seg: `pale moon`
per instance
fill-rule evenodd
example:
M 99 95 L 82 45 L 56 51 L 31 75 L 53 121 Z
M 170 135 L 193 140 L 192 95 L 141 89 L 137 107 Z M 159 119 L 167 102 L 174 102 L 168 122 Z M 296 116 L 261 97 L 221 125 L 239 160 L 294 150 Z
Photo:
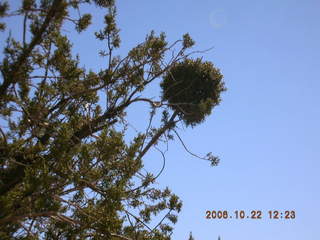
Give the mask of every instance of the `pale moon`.
M 225 11 L 224 11 L 220 9 L 219 10 L 215 10 L 211 12 L 209 16 L 209 20 L 210 26 L 211 26 L 215 29 L 219 29 L 223 27 L 227 24 L 227 17 Z

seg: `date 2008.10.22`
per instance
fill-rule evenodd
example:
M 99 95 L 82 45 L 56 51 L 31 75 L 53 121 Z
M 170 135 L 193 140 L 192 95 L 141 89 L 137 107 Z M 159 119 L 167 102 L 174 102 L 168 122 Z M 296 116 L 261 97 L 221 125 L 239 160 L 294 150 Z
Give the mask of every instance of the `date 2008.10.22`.
M 214 211 L 216 210 L 208 211 L 210 210 L 206 211 L 206 218 L 209 219 L 262 219 L 264 215 L 262 211 L 258 210 L 253 210 L 249 212 L 248 212 L 241 210 L 236 210 L 231 213 L 231 212 L 225 210 L 223 211 Z M 296 216 L 295 211 L 291 210 L 281 211 L 275 210 L 271 210 L 266 212 L 268 213 L 266 214 L 269 219 L 295 219 Z

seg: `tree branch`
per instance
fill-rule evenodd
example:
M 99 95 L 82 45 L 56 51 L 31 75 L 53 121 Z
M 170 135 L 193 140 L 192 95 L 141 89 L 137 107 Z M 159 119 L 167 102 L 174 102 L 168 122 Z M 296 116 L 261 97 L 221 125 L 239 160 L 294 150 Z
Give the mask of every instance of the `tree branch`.
M 57 216 L 57 212 L 51 211 L 47 212 L 34 213 L 26 214 L 18 216 L 12 216 L 1 219 L 0 220 L 0 225 L 5 224 L 7 224 L 11 222 L 18 222 L 24 219 L 25 218 L 45 217 Z
M 42 25 L 37 33 L 33 38 L 31 42 L 28 46 L 29 47 L 25 48 L 15 63 L 12 65 L 10 74 L 9 78 L 4 76 L 4 79 L 2 84 L 0 87 L 0 99 L 4 96 L 6 95 L 7 90 L 10 85 L 15 83 L 20 80 L 18 80 L 18 74 L 20 73 L 21 69 L 25 64 L 25 63 L 36 45 L 38 45 L 43 39 L 42 37 L 44 33 L 47 29 L 50 23 L 55 16 L 59 9 L 63 0 L 54 0 L 48 13 Z
M 137 158 L 140 159 L 144 156 L 147 152 L 158 140 L 162 135 L 163 134 L 164 134 L 166 130 L 170 129 L 174 123 L 174 120 L 178 113 L 175 111 L 168 122 L 160 129 L 158 131 L 153 137 L 149 143 L 146 146 L 140 153 Z

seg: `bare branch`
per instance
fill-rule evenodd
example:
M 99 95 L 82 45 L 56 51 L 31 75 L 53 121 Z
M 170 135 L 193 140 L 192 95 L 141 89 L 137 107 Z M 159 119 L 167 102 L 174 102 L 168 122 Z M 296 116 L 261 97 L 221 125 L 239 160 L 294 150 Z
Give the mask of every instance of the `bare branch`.
M 162 223 L 167 217 L 171 212 L 173 210 L 170 209 L 167 213 L 155 227 L 153 228 L 152 232 L 156 230 Z
M 211 161 L 213 160 L 209 160 L 211 159 L 207 157 L 201 157 L 195 154 L 189 150 L 185 144 L 182 139 L 179 135 L 175 129 L 173 129 L 173 130 L 183 146 L 186 151 L 191 155 L 199 159 L 205 160 L 207 161 Z
M 45 217 L 57 216 L 57 212 L 49 211 L 49 212 L 31 213 L 18 216 L 11 216 L 1 219 L 0 220 L 0 225 L 2 224 L 6 224 L 12 222 L 17 222 L 21 221 L 25 218 Z
M 167 130 L 171 128 L 174 123 L 174 120 L 177 115 L 177 111 L 175 111 L 168 122 L 160 129 L 158 131 L 153 137 L 149 143 L 146 146 L 140 153 L 138 156 L 138 159 L 141 159 L 147 152 L 158 140 L 165 132 Z
M 131 216 L 137 221 L 141 223 L 151 232 L 153 231 L 150 227 L 139 218 L 134 215 L 128 211 L 126 210 L 124 210 L 125 212 Z
M 26 12 L 24 17 L 23 26 L 23 46 L 25 49 L 26 45 L 26 31 L 27 25 L 26 27 L 27 23 L 28 13 Z

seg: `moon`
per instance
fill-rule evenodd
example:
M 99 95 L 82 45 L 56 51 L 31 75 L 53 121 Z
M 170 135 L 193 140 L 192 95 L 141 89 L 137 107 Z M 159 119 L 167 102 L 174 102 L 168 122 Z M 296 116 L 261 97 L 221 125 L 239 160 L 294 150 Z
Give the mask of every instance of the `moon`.
M 227 23 L 227 16 L 224 10 L 220 9 L 219 9 L 212 11 L 209 16 L 209 22 L 211 26 L 215 29 L 220 29 L 224 27 Z

